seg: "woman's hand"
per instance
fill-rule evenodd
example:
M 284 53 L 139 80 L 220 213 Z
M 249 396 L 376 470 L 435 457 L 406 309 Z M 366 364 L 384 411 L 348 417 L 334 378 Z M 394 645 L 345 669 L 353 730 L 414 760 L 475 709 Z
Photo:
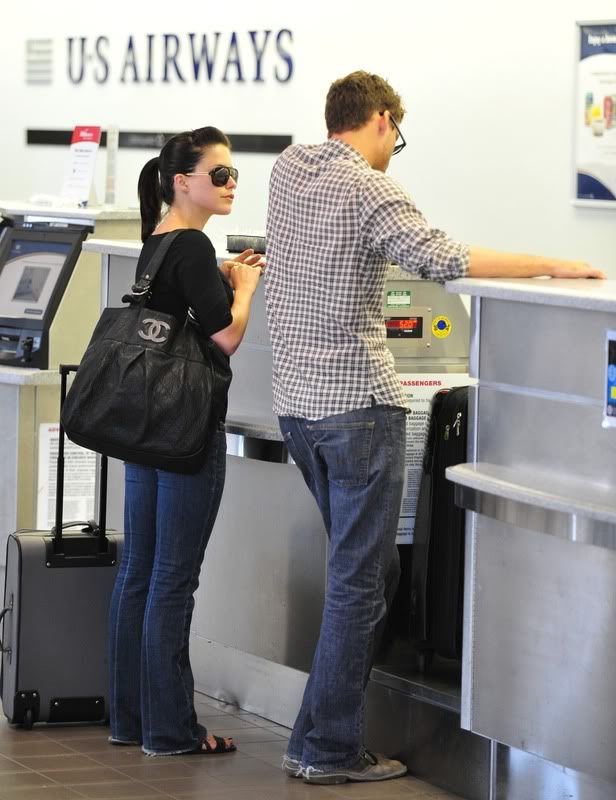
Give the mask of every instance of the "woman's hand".
M 247 290 L 252 294 L 256 290 L 262 271 L 261 266 L 252 266 L 246 263 L 236 262 L 232 263 L 227 275 L 230 284 L 235 291 Z
M 210 338 L 228 355 L 232 355 L 239 345 L 244 335 L 247 326 L 251 303 L 261 275 L 262 269 L 257 260 L 253 266 L 249 261 L 254 261 L 254 256 L 247 255 L 245 262 L 235 261 L 225 262 L 227 278 L 234 291 L 233 303 L 231 307 L 232 323 L 226 328 L 213 334 Z M 251 251 L 244 251 L 243 256 Z
M 265 267 L 265 258 L 261 255 L 255 254 L 253 249 L 247 249 L 232 259 L 224 261 L 220 268 L 227 279 L 230 280 L 230 274 L 236 264 L 245 264 L 254 267 L 260 267 L 262 272 Z

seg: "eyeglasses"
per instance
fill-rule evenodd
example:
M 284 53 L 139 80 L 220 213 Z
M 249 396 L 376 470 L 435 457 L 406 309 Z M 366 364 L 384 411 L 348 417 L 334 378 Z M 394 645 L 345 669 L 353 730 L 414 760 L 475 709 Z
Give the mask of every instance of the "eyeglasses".
M 218 166 L 207 172 L 201 172 L 185 173 L 186 177 L 205 175 L 210 176 L 213 185 L 217 187 L 225 187 L 231 177 L 236 184 L 238 180 L 239 173 L 236 168 L 224 166 Z
M 393 150 L 392 155 L 395 155 L 402 151 L 406 145 L 406 142 L 401 132 L 399 127 L 390 112 L 389 119 L 397 133 L 398 137 L 401 141 L 395 145 Z M 381 114 L 385 114 L 382 111 Z

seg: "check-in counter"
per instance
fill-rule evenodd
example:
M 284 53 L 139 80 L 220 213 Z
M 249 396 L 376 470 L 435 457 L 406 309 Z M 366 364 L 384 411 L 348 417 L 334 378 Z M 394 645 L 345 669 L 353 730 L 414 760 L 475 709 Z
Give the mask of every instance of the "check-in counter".
M 509 785 L 508 797 L 593 799 L 616 798 L 616 469 L 616 281 L 466 280 L 448 283 L 449 292 L 472 295 L 470 366 L 478 383 L 471 391 L 469 463 L 450 468 L 447 476 L 456 483 L 457 502 L 468 510 L 461 727 L 499 744 L 493 786 Z

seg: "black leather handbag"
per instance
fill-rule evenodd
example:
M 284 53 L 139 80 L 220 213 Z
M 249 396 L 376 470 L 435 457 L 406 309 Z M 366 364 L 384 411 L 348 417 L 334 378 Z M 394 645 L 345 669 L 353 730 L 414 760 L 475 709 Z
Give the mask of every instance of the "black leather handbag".
M 170 246 L 180 231 L 174 231 L 167 234 L 141 278 L 132 288 L 132 293 L 123 297 L 128 307 L 104 309 L 80 364 L 62 410 L 61 421 L 67 436 L 77 444 L 105 455 L 133 463 L 181 473 L 194 473 L 204 464 L 209 438 L 224 415 L 231 371 L 227 360 L 214 342 L 203 336 L 191 310 L 183 322 L 173 316 L 147 308 L 151 286 Z

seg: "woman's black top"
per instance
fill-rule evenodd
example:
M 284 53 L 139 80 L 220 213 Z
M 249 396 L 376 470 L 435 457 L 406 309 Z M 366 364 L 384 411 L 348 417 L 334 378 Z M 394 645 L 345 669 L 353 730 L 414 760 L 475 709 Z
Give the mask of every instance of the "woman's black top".
M 185 320 L 189 306 L 193 309 L 204 335 L 208 337 L 232 324 L 231 306 L 233 301 L 233 289 L 218 267 L 214 248 L 210 240 L 202 231 L 187 229 L 181 232 L 172 243 L 155 277 L 147 306 L 153 310 L 171 314 L 181 322 Z M 166 234 L 150 235 L 144 243 L 136 268 L 136 281 L 140 278 Z M 220 364 L 219 370 L 224 374 L 230 371 L 228 356 L 214 344 L 211 357 Z M 224 422 L 227 406 L 227 396 L 218 398 L 216 405 L 218 418 Z
M 204 334 L 208 337 L 231 324 L 232 318 L 230 307 L 233 301 L 233 290 L 217 265 L 215 250 L 210 240 L 202 231 L 187 229 L 181 232 L 173 242 L 155 278 L 150 299 L 147 304 L 149 308 L 175 316 L 181 323 L 185 320 L 189 306 L 193 309 Z M 152 259 L 165 234 L 152 235 L 145 241 L 136 267 L 136 279 L 139 279 Z

